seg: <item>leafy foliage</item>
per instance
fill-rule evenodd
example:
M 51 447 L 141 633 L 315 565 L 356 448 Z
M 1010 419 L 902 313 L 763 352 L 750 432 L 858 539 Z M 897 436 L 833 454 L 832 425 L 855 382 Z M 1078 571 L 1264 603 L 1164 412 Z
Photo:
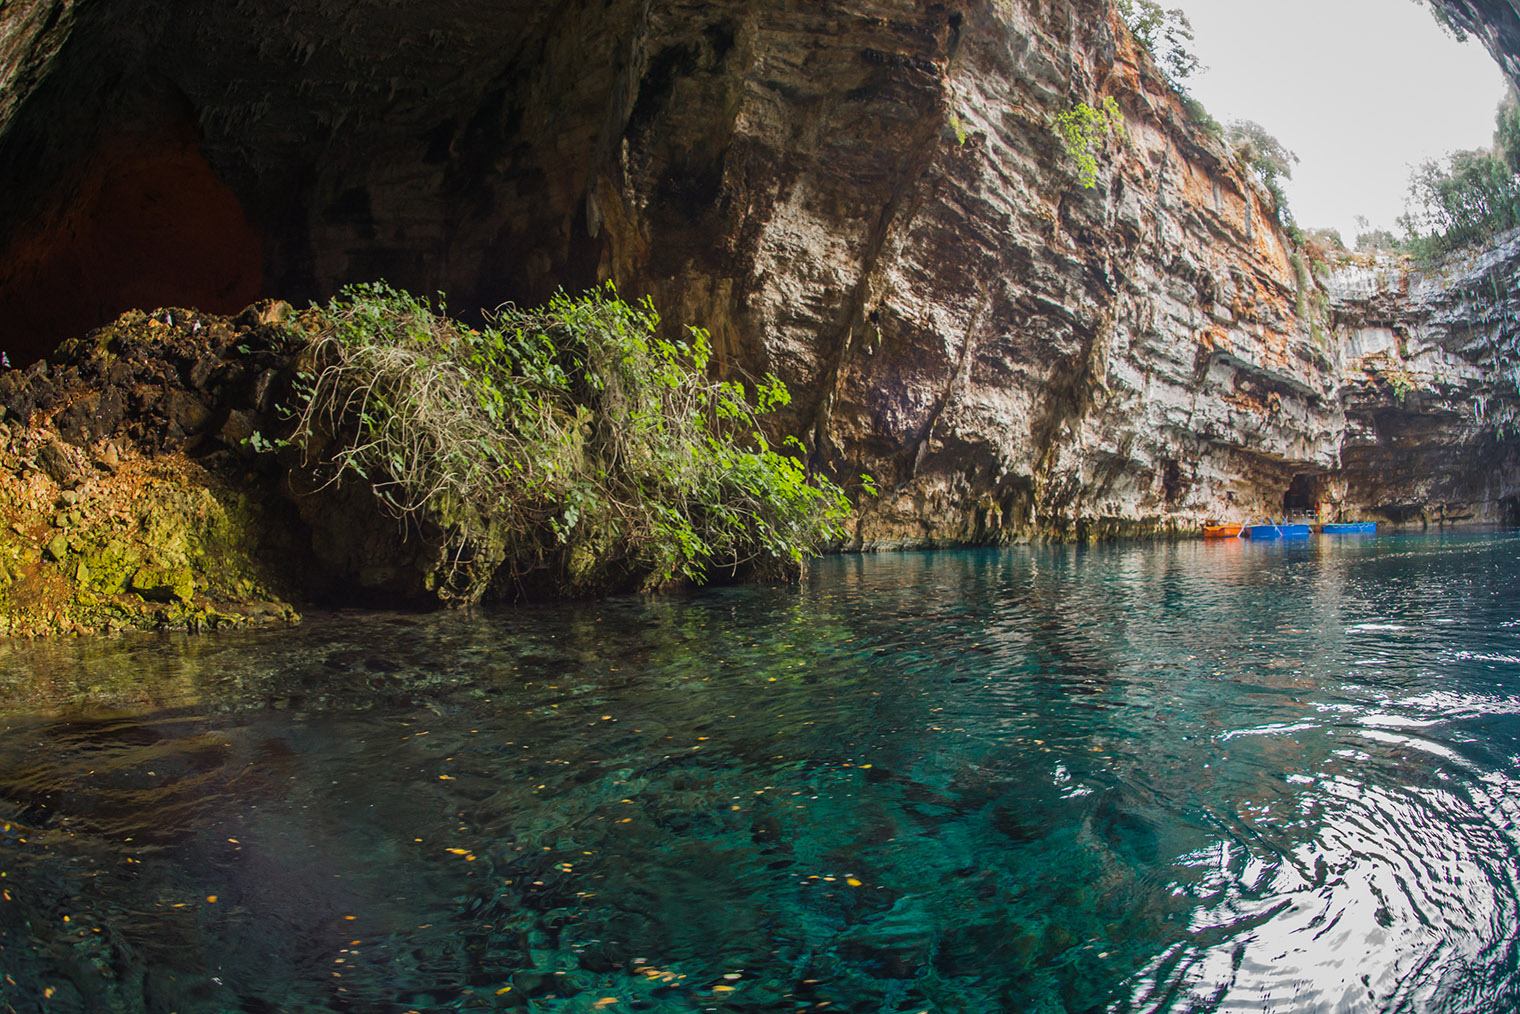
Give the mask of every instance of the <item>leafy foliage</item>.
M 1512 94 L 1500 103 L 1497 111 L 1494 148 L 1454 152 L 1442 160 L 1429 160 L 1412 172 L 1406 214 L 1399 220 L 1406 232 L 1405 248 L 1418 257 L 1430 257 L 1487 239 L 1499 233 L 1520 226 L 1520 111 Z
M 1494 151 L 1513 172 L 1520 173 L 1520 102 L 1513 91 L 1508 91 L 1500 102 L 1496 112 L 1496 123 L 1494 139 Z
M 1190 21 L 1180 8 L 1164 9 L 1153 0 L 1115 0 L 1121 16 L 1135 37 L 1153 56 L 1174 87 L 1181 91 L 1188 78 L 1201 69 L 1201 63 L 1190 48 L 1195 38 Z
M 1398 238 L 1389 230 L 1373 228 L 1369 219 L 1362 215 L 1357 215 L 1354 219 L 1358 231 L 1355 236 L 1354 249 L 1359 252 L 1395 251 L 1401 248 Z
M 500 308 L 479 330 L 452 320 L 438 307 L 382 283 L 350 287 L 325 307 L 329 324 L 312 349 L 313 368 L 300 392 L 296 440 L 309 449 L 324 449 L 335 482 L 362 480 L 391 512 L 417 528 L 440 531 L 454 560 L 478 559 L 485 546 L 514 574 L 554 567 L 571 590 L 633 585 L 650 588 L 678 580 L 703 581 L 712 567 L 780 575 L 790 572 L 825 540 L 839 536 L 851 506 L 841 488 L 824 479 L 810 479 L 786 446 L 773 447 L 760 430 L 759 416 L 788 402 L 787 389 L 772 375 L 755 384 L 753 402 L 741 383 L 708 379 L 710 345 L 707 333 L 692 327 L 683 343 L 659 337 L 659 317 L 648 302 L 630 306 L 609 285 L 576 298 L 560 293 L 543 309 Z M 451 591 L 452 597 L 471 602 L 485 591 L 490 576 L 477 573 Z
M 1181 97 L 1183 108 L 1191 122 L 1200 127 L 1215 138 L 1220 140 L 1224 139 L 1224 128 L 1209 112 L 1201 102 L 1191 95 L 1183 93 Z
M 1070 110 L 1057 116 L 1055 128 L 1063 143 L 1065 151 L 1075 164 L 1079 181 L 1084 188 L 1096 186 L 1098 167 L 1096 150 L 1102 141 L 1110 136 L 1127 137 L 1123 116 L 1114 98 L 1108 95 L 1096 107 L 1086 102 L 1080 102 Z
M 1506 229 L 1520 225 L 1520 178 L 1498 157 L 1491 152 L 1480 149 L 1453 153 L 1443 162 L 1430 160 L 1415 169 L 1411 178 L 1410 200 L 1415 207 L 1399 220 L 1410 234 L 1411 247 L 1418 253 L 1438 253 L 1480 241 Z

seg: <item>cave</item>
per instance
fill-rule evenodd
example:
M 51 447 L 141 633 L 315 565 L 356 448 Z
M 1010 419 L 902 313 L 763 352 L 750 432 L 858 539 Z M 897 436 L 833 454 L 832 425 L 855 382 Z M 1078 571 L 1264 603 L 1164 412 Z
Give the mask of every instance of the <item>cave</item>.
M 126 309 L 177 305 L 228 314 L 267 294 L 299 303 L 326 299 L 347 283 L 383 280 L 419 293 L 444 292 L 463 315 L 508 301 L 541 302 L 561 286 L 574 290 L 605 277 L 598 208 L 586 196 L 599 149 L 598 123 L 623 79 L 630 3 L 546 18 L 540 4 L 472 1 L 397 10 L 392 5 L 297 2 L 275 17 L 257 6 L 173 2 L 148 7 L 112 2 L 58 15 L 60 42 L 23 101 L 0 105 L 0 174 L 15 182 L 0 201 L 0 346 L 17 366 L 47 356 L 58 342 L 113 319 Z M 681 73 L 696 73 L 730 42 L 698 32 Z M 657 122 L 673 97 L 653 92 L 636 96 L 640 124 Z
M 0 252 L 0 347 L 17 368 L 48 356 L 59 342 L 111 321 L 127 309 L 166 306 L 194 307 L 211 313 L 234 313 L 262 295 L 263 265 L 260 238 L 233 192 L 216 177 L 202 155 L 190 124 L 166 133 L 131 132 L 110 138 L 46 196 Z
M 1317 515 L 1321 503 L 1324 499 L 1323 476 L 1318 474 L 1301 473 L 1294 476 L 1282 500 L 1284 516 L 1303 515 Z

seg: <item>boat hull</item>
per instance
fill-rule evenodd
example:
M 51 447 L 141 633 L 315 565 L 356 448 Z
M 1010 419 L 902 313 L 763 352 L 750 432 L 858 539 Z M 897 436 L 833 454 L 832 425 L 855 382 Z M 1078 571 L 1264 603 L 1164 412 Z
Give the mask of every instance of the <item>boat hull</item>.
M 1247 537 L 1253 540 L 1264 540 L 1298 538 L 1307 538 L 1312 534 L 1310 526 L 1306 524 L 1285 524 L 1281 525 L 1250 525 L 1246 530 Z
M 1205 526 L 1203 531 L 1205 538 L 1235 538 L 1240 536 L 1242 528 L 1241 524 L 1231 524 L 1229 525 L 1219 525 Z

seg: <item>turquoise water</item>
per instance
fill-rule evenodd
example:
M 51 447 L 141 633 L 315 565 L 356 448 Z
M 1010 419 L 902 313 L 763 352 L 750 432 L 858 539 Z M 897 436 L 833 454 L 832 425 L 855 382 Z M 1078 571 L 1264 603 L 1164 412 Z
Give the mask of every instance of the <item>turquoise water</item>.
M 822 560 L 800 586 L 463 615 L 337 614 L 289 631 L 0 646 L 0 1011 L 387 1012 L 450 1010 L 719 1012 L 1504 1011 L 1519 1009 L 1520 538 L 1491 534 L 902 554 Z

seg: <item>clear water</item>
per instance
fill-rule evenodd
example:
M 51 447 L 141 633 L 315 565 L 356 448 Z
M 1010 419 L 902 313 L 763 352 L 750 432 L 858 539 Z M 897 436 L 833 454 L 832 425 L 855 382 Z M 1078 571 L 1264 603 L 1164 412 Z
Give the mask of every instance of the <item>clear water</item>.
M 463 615 L 348 614 L 314 618 L 297 630 L 0 648 L 0 1011 L 705 1011 L 780 1012 L 1506 1011 L 1519 1009 L 1520 538 L 1490 535 L 894 554 L 821 561 L 800 588 L 727 589 L 695 596 Z

